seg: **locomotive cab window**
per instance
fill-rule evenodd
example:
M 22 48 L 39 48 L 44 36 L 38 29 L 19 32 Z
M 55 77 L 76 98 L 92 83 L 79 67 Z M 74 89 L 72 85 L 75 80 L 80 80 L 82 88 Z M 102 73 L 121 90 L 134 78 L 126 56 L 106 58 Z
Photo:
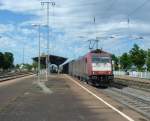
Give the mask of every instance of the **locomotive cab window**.
M 105 57 L 93 56 L 92 58 L 92 62 L 97 63 L 110 63 L 110 58 L 109 57 Z
M 92 70 L 95 71 L 111 71 L 112 70 L 111 67 L 111 58 L 110 57 L 96 56 L 94 56 L 96 55 L 92 56 Z
M 87 63 L 87 58 L 85 58 L 85 62 Z

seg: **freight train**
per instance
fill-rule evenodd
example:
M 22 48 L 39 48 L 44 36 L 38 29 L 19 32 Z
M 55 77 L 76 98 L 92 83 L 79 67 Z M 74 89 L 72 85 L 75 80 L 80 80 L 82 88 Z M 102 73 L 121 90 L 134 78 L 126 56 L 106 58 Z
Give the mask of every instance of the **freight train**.
M 64 65 L 64 73 L 65 71 L 68 72 L 71 76 L 75 76 L 81 80 L 87 81 L 86 82 L 95 86 L 106 86 L 108 87 L 110 85 L 114 78 L 113 71 L 112 63 L 111 54 L 106 52 L 99 49 L 95 50 L 93 50 L 89 52 L 84 56 L 79 58 L 80 59 L 70 61 L 70 62 Z

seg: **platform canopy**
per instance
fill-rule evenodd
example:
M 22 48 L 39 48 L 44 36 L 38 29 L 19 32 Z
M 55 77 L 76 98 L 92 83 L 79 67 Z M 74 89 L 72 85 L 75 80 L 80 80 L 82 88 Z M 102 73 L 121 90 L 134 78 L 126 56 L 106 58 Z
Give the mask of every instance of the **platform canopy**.
M 58 66 L 64 63 L 67 59 L 67 58 L 59 56 L 53 55 L 49 55 L 49 59 L 51 64 L 54 64 Z M 46 65 L 46 55 L 43 55 L 39 58 L 41 58 L 40 61 L 41 59 L 41 64 Z M 33 60 L 36 62 L 38 62 L 38 57 L 34 57 Z

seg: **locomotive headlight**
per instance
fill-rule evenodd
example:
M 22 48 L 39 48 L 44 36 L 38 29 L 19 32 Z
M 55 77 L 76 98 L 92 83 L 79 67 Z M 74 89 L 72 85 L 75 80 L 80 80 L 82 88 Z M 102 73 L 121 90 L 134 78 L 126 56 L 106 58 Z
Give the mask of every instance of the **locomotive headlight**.
M 97 76 L 92 76 L 92 79 L 97 79 Z

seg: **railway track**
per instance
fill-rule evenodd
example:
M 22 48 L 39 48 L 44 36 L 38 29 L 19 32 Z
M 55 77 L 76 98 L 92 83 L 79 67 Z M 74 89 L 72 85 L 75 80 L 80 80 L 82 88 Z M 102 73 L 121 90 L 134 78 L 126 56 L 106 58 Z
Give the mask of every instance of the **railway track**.
M 95 91 L 97 92 L 95 93 L 104 93 L 102 94 L 106 95 L 120 103 L 136 111 L 137 112 L 138 112 L 148 119 L 150 120 L 150 95 L 149 91 L 145 91 L 140 89 L 141 88 L 135 89 L 137 88 L 128 87 L 128 85 L 114 82 L 111 86 L 111 87 L 106 88 L 98 87 L 97 88 L 92 86 L 92 85 L 85 86 L 90 89 L 90 88 L 94 90 Z M 88 85 L 83 81 L 81 81 L 82 85 Z M 77 80 L 79 79 L 74 79 Z M 142 120 L 145 121 L 147 120 Z
M 103 94 L 107 95 L 118 102 L 119 102 L 140 113 L 149 119 L 150 119 L 150 95 L 149 91 L 144 90 L 139 88 L 134 88 L 130 87 L 127 85 L 123 83 L 122 85 L 122 83 L 118 83 L 114 82 L 111 86 L 112 87 L 106 88 L 98 88 L 92 87 L 90 84 L 90 88 L 95 88 L 93 89 L 99 93 L 105 93 Z M 81 84 L 85 84 L 87 83 L 83 83 Z
M 105 88 L 104 93 L 108 95 L 119 102 L 133 109 L 142 114 L 150 119 L 150 114 L 149 116 L 150 110 L 150 94 L 148 92 L 140 91 L 142 90 L 137 90 L 132 88 L 126 87 L 122 89 L 118 89 L 113 87 L 107 89 L 106 90 Z
M 139 81 L 137 79 L 137 81 L 130 79 L 132 80 L 127 79 L 123 79 L 115 78 L 114 82 L 119 84 L 122 85 L 126 85 L 133 88 L 137 88 L 141 89 L 148 90 L 150 89 L 150 82 L 148 81 L 143 81 L 145 80 Z
M 9 73 L 1 74 L 0 77 L 0 82 L 2 82 L 14 79 L 23 77 L 31 75 L 35 74 L 34 73 L 28 72 L 19 72 L 15 73 Z
M 131 80 L 129 84 L 129 81 L 125 82 L 127 81 L 120 79 L 121 80 L 116 79 L 118 80 L 115 79 L 113 83 L 112 82 L 111 86 L 114 87 L 121 89 L 126 87 L 130 87 L 138 90 L 142 90 L 148 92 L 150 92 L 150 83 L 144 83 L 146 82 L 141 83 L 143 82 L 134 81 L 133 83 Z

